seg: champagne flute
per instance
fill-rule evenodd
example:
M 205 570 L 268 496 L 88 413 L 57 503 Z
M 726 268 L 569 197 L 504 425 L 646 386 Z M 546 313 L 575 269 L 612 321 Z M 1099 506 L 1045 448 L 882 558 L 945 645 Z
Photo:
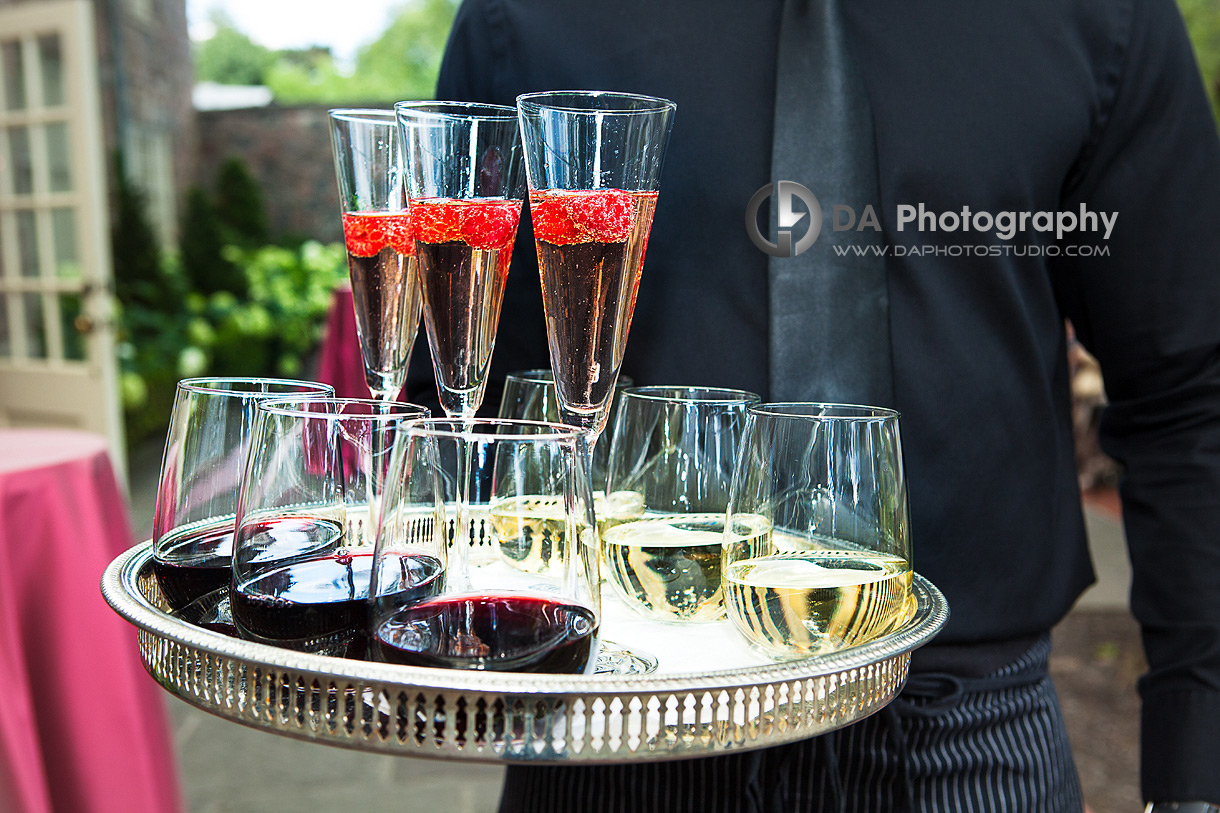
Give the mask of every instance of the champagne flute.
M 390 401 L 398 397 L 405 381 L 414 340 L 418 329 L 422 305 L 415 270 L 414 245 L 404 183 L 400 138 L 393 110 L 337 109 L 329 111 L 332 141 L 356 323 L 367 385 L 373 398 Z
M 523 203 L 522 164 L 515 109 L 501 106 L 447 102 L 399 102 L 395 108 L 405 152 L 406 186 L 411 207 L 417 272 L 424 303 L 424 318 L 441 405 L 449 417 L 473 418 L 483 399 L 515 236 Z
M 259 401 L 290 396 L 333 397 L 334 388 L 327 384 L 286 379 L 234 377 L 185 378 L 177 383 L 158 485 L 153 526 L 153 568 L 161 594 L 171 609 L 178 610 L 214 590 L 227 587 L 230 575 L 234 524 L 240 485 Z
M 623 356 L 658 193 L 662 162 L 676 106 L 672 101 L 653 97 L 595 91 L 557 91 L 521 95 L 517 99 L 530 193 L 530 209 L 538 257 L 552 371 L 564 422 L 587 430 L 593 445 L 604 427 Z
M 727 510 L 724 543 L 726 607 L 734 625 L 756 649 L 776 659 L 805 657 L 867 642 L 900 627 L 912 611 L 909 518 L 897 413 L 883 408 L 837 404 L 785 403 L 751 407 Z
M 600 602 L 596 528 L 588 472 L 589 456 L 582 431 L 572 427 L 534 421 L 458 419 L 430 419 L 416 422 L 407 427 L 400 445 L 399 484 L 390 490 L 382 516 L 376 557 L 395 561 L 403 549 L 427 543 L 462 516 L 461 495 L 470 490 L 463 461 L 473 455 L 491 466 L 486 522 L 499 547 L 519 550 L 521 534 L 531 532 L 518 515 L 527 502 L 541 497 L 562 508 L 548 524 L 535 529 L 549 541 L 546 566 L 526 572 L 500 562 L 460 574 L 460 561 L 448 571 L 442 593 L 418 603 L 397 592 L 374 589 L 371 603 L 374 656 L 386 661 L 411 665 L 493 671 L 584 673 L 593 669 L 600 623 Z M 374 566 L 376 574 L 394 573 L 394 567 Z

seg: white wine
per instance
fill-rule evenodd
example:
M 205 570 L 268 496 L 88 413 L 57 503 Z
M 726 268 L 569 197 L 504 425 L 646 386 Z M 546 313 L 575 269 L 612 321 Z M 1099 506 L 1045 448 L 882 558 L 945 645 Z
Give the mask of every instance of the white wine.
M 789 657 L 824 653 L 866 642 L 899 627 L 908 617 L 911 571 L 905 558 L 870 551 L 837 549 L 781 553 L 733 562 L 726 567 L 726 601 L 730 618 L 752 644 L 773 656 Z
M 492 501 L 489 512 L 496 547 L 503 561 L 516 568 L 530 573 L 543 573 L 566 558 L 563 546 L 566 542 L 566 520 L 562 496 L 529 495 Z M 643 496 L 636 492 L 615 492 L 609 495 L 595 495 L 594 507 L 599 533 L 604 535 L 608 528 L 643 514 Z
M 660 620 L 712 621 L 723 617 L 722 556 L 724 513 L 699 513 L 695 514 L 645 515 L 642 519 L 611 527 L 603 534 L 603 549 L 608 581 L 631 606 L 647 616 Z M 758 539 L 769 535 L 770 525 L 763 517 L 740 515 L 735 518 L 735 529 L 744 536 Z

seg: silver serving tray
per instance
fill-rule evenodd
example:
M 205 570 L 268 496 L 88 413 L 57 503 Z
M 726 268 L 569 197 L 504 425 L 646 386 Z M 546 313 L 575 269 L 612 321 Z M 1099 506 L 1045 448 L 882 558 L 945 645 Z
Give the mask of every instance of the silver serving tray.
M 948 620 L 948 605 L 939 590 L 916 573 L 912 587 L 917 609 L 904 627 L 870 643 L 802 660 L 711 670 L 644 675 L 561 675 L 475 672 L 402 666 L 312 655 L 233 638 L 183 622 L 166 613 L 151 572 L 152 545 L 146 541 L 116 558 L 102 575 L 101 590 L 110 607 L 139 629 L 140 654 L 147 670 L 167 691 L 211 713 L 264 731 L 344 747 L 403 755 L 497 763 L 607 763 L 679 759 L 768 747 L 821 734 L 851 724 L 880 710 L 896 696 L 906 680 L 911 651 L 930 640 Z

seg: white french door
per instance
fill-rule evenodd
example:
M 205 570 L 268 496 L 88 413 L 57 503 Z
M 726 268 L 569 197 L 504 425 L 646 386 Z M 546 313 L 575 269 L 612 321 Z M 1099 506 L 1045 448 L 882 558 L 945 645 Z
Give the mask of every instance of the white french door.
M 101 122 L 93 8 L 89 0 L 59 0 L 0 7 L 0 426 L 67 426 L 95 431 L 108 437 L 112 459 L 121 473 L 125 470 L 111 315 L 111 271 L 105 160 Z

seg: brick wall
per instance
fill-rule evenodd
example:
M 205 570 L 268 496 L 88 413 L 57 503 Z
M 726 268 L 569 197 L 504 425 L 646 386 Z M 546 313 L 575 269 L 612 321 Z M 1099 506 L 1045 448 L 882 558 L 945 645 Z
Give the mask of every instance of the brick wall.
M 342 240 L 338 198 L 326 106 L 269 107 L 199 112 L 198 117 L 200 139 L 197 178 L 201 186 L 212 190 L 218 168 L 230 155 L 242 158 L 262 188 L 273 237 L 297 235 L 329 242 Z

